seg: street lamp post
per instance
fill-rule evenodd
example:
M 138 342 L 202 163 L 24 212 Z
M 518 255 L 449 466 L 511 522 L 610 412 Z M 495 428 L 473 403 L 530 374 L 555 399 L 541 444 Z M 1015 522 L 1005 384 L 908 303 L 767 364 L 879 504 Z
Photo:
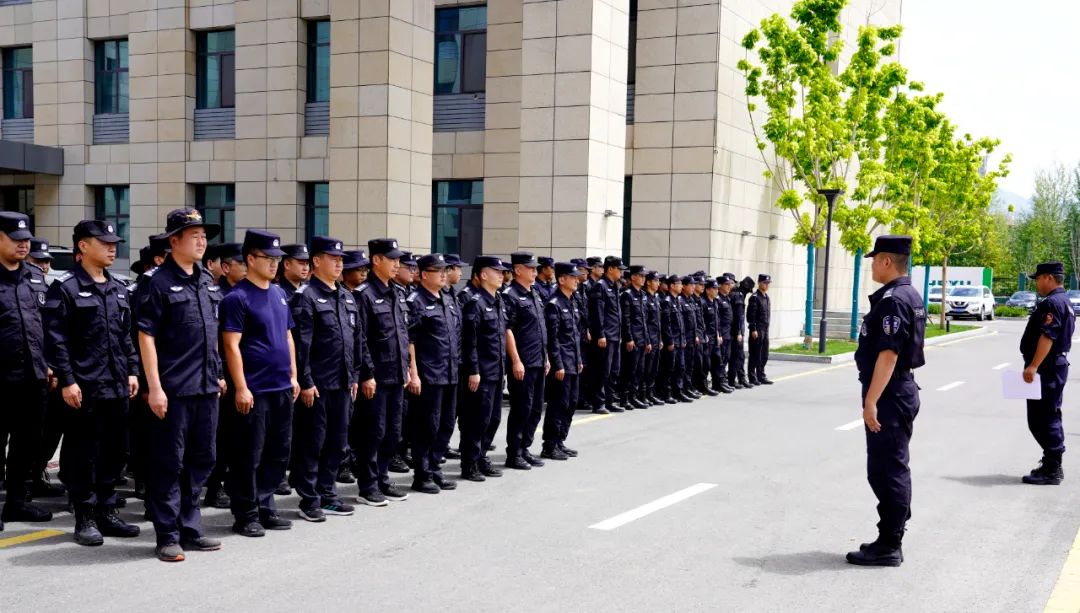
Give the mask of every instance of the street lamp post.
M 826 351 L 827 323 L 828 279 L 831 244 L 832 217 L 836 199 L 843 192 L 838 189 L 819 189 L 818 193 L 827 198 L 827 217 L 826 240 L 824 270 L 822 288 L 822 314 L 819 326 L 819 353 L 823 355 Z

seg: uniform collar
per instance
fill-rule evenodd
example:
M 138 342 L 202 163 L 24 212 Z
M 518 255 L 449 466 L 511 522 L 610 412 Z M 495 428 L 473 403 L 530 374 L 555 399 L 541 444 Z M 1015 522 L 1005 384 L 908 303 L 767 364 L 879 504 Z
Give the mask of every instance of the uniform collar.
M 339 288 L 337 284 L 332 288 L 327 286 L 322 280 L 315 279 L 313 282 L 309 282 L 307 286 L 315 289 L 321 293 L 327 295 L 336 294 Z
M 515 288 L 519 291 L 526 295 L 532 295 L 532 289 L 527 289 L 515 279 L 511 283 L 511 287 Z
M 1048 298 L 1055 294 L 1061 293 L 1063 294 L 1065 293 L 1065 289 L 1063 287 L 1059 287 L 1054 289 L 1045 296 Z
M 200 277 L 203 273 L 203 269 L 199 263 L 193 264 L 193 271 L 190 275 L 181 268 L 169 254 L 160 268 L 168 270 L 181 280 L 193 280 L 197 282 Z M 224 277 L 222 277 L 221 281 L 224 281 Z
M 74 277 L 82 288 L 97 286 L 97 283 L 81 265 L 77 264 L 71 270 Z M 107 269 L 103 269 L 106 284 L 111 281 L 112 277 Z
M 0 266 L 0 279 L 14 283 L 24 277 L 29 277 L 33 274 L 27 262 L 23 261 L 19 265 L 15 270 L 8 270 L 7 268 Z
M 391 286 L 385 283 L 376 275 L 373 274 L 369 276 L 368 282 L 369 286 L 373 288 L 377 295 L 383 296 L 392 291 Z M 390 283 L 393 283 L 392 279 Z
M 883 297 L 886 292 L 902 285 L 911 285 L 911 281 L 909 276 L 901 276 L 884 285 L 870 296 L 870 302 L 875 303 Z

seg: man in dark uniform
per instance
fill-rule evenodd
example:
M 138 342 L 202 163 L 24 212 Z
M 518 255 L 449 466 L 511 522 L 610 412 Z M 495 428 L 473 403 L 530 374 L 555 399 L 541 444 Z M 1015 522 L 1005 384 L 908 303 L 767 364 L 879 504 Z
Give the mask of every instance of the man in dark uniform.
M 216 285 L 224 274 L 221 267 L 220 244 L 208 245 L 201 260 L 204 268 L 207 270 L 211 278 L 211 284 Z
M 40 309 L 45 301 L 46 286 L 44 276 L 37 268 L 24 264 L 30 249 L 29 217 L 20 213 L 0 211 L 0 342 L 5 349 L 0 355 L 0 379 L 3 383 L 4 394 L 0 414 L 0 433 L 5 435 L 0 441 L 3 447 L 9 434 L 11 443 L 6 458 L 6 501 L 0 517 L 0 531 L 5 522 L 17 521 L 44 522 L 52 519 L 52 514 L 26 502 L 27 486 L 40 444 L 43 411 L 50 372 L 46 363 L 44 332 Z
M 42 312 L 48 341 L 46 347 L 47 360 L 57 379 L 63 400 L 69 409 L 65 417 L 65 439 L 61 452 L 61 480 L 66 486 L 75 515 L 75 542 L 87 546 L 102 545 L 104 536 L 130 538 L 139 535 L 139 528 L 121 520 L 117 512 L 116 484 L 127 461 L 128 402 L 138 391 L 138 363 L 131 336 L 131 313 L 126 286 L 111 276 L 107 270 L 115 260 L 117 245 L 123 239 L 116 234 L 114 226 L 104 221 L 83 220 L 74 227 L 73 245 L 80 258 L 73 268 L 50 286 Z
M 411 422 L 408 417 L 412 398 L 411 394 L 404 394 L 402 409 L 402 426 L 396 451 L 388 466 L 388 471 L 396 473 L 407 473 L 411 471 L 412 459 L 409 447 Z M 413 290 L 418 278 L 417 261 L 412 251 L 403 251 L 395 277 L 391 284 L 400 302 L 406 300 Z
M 750 332 L 748 373 L 750 383 L 754 385 L 773 385 L 772 381 L 767 378 L 765 370 L 769 355 L 769 329 L 771 313 L 770 299 L 767 293 L 771 280 L 771 276 L 767 274 L 760 274 L 758 278 L 758 289 L 749 299 L 746 314 L 747 324 Z
M 867 257 L 872 259 L 873 280 L 884 285 L 870 297 L 871 310 L 864 318 L 855 359 L 862 388 L 863 417 L 866 432 L 868 481 L 878 500 L 878 539 L 846 555 L 849 563 L 866 566 L 899 566 L 903 560 L 901 545 L 906 523 L 911 515 L 911 476 L 909 466 L 909 446 L 914 420 L 919 410 L 919 389 L 912 372 L 926 363 L 923 352 L 926 317 L 921 296 L 912 286 L 907 274 L 911 249 L 911 236 L 880 236 Z
M 549 390 L 547 411 L 544 422 L 542 458 L 561 461 L 578 455 L 577 451 L 566 447 L 565 442 L 569 432 L 579 387 L 579 377 L 582 367 L 578 307 L 572 298 L 582 275 L 575 264 L 558 262 L 554 268 L 558 285 L 556 292 L 546 303 L 544 314 L 548 332 L 547 349 L 551 364 L 547 385 Z
M 547 256 L 541 256 L 537 258 L 539 263 L 537 275 L 537 280 L 535 284 L 535 289 L 539 291 L 543 302 L 546 303 L 554 294 L 558 287 L 554 267 L 555 262 L 553 257 Z
M 1044 452 L 1040 465 L 1022 479 L 1024 483 L 1039 485 L 1058 485 L 1063 479 L 1062 456 L 1065 451 L 1062 412 L 1063 391 L 1068 379 L 1069 364 L 1067 357 L 1075 327 L 1075 316 L 1070 302 L 1062 285 L 1065 278 L 1064 265 L 1060 262 L 1040 263 L 1031 278 L 1035 280 L 1038 293 L 1045 298 L 1038 303 L 1030 316 L 1021 341 L 1020 348 L 1025 366 L 1022 378 L 1030 384 L 1036 375 L 1040 377 L 1041 399 L 1027 401 L 1027 417 L 1029 429 Z
M 49 241 L 39 238 L 32 238 L 30 241 L 30 251 L 26 259 L 26 262 L 35 266 L 44 274 L 48 274 L 53 258 L 50 252 Z
M 686 275 L 681 278 L 682 293 L 679 299 L 682 306 L 682 320 L 686 343 L 686 347 L 683 352 L 682 387 L 683 394 L 693 400 L 701 399 L 701 394 L 695 389 L 694 375 L 698 349 L 701 343 L 704 332 L 703 321 L 699 321 L 699 308 L 693 298 L 694 280 L 692 276 Z
M 360 325 L 358 307 L 352 292 L 336 282 L 342 272 L 344 252 L 340 250 L 341 241 L 332 237 L 316 236 L 312 238 L 311 260 L 312 272 L 308 283 L 291 298 L 290 308 L 295 326 L 293 333 L 296 349 L 297 374 L 301 390 L 299 400 L 294 407 L 290 483 L 300 497 L 299 517 L 310 522 L 324 522 L 327 515 L 346 516 L 354 512 L 353 506 L 342 501 L 335 487 L 348 447 L 347 439 L 353 403 L 358 395 L 358 372 L 366 351 L 366 342 Z
M 690 402 L 691 398 L 682 394 L 683 351 L 686 345 L 686 340 L 683 329 L 681 292 L 682 288 L 681 278 L 676 275 L 671 275 L 666 279 L 668 291 L 660 300 L 661 326 L 661 351 L 657 390 L 660 394 L 660 399 L 669 404 L 680 402 Z
M 445 449 L 439 449 L 440 428 L 446 421 L 452 425 L 457 411 L 459 368 L 461 357 L 461 321 L 460 308 L 449 294 L 445 292 L 446 258 L 439 253 L 422 256 L 418 261 L 420 276 L 419 285 L 406 301 L 409 311 L 409 339 L 414 371 L 408 390 L 413 396 L 408 417 L 412 422 L 409 430 L 414 462 L 413 491 L 430 494 L 457 488 L 455 483 L 446 479 L 441 471 L 441 463 Z
M 702 395 L 716 396 L 720 393 L 712 389 L 708 384 L 709 370 L 713 348 L 717 345 L 717 340 L 707 328 L 705 309 L 706 305 L 705 294 L 705 271 L 699 271 L 694 274 L 694 299 L 697 310 L 698 329 L 701 339 L 697 349 L 695 367 L 693 373 L 695 390 Z
M 746 309 L 746 296 L 753 290 L 754 282 L 750 277 L 745 277 L 732 291 L 729 296 L 732 307 L 732 341 L 729 354 L 729 359 L 727 372 L 728 384 L 735 389 L 749 389 L 753 387 L 746 375 L 745 339 L 746 325 L 745 313 Z M 735 278 L 733 273 L 724 273 L 726 277 Z
M 281 250 L 286 254 L 283 258 L 280 273 L 276 283 L 285 291 L 287 300 L 291 300 L 292 296 L 303 288 L 310 276 L 310 256 L 307 246 L 303 244 L 291 244 L 281 246 Z
M 659 364 L 659 357 L 662 351 L 661 338 L 660 296 L 658 292 L 659 286 L 659 273 L 650 269 L 645 276 L 646 281 L 644 294 L 646 341 L 646 350 L 644 356 L 643 376 L 639 385 L 640 398 L 643 402 L 653 406 L 664 404 L 656 395 L 656 381 Z
M 222 275 L 218 280 L 218 284 L 221 288 L 223 298 L 247 275 L 247 266 L 244 260 L 241 243 L 225 243 L 217 246 L 216 252 L 220 259 Z
M 589 295 L 589 329 L 592 340 L 589 378 L 593 413 L 624 412 L 616 403 L 616 397 L 620 364 L 620 340 L 622 332 L 621 315 L 618 294 L 615 284 L 625 268 L 620 257 L 608 256 L 603 263 L 603 276 L 591 287 Z
M 362 290 L 367 287 L 366 279 L 371 265 L 365 249 L 345 250 L 346 255 L 343 259 L 342 269 L 342 276 L 343 286 L 350 292 L 359 310 Z M 356 463 L 356 459 L 354 451 L 360 439 L 361 433 L 358 426 L 359 420 L 354 418 L 361 405 L 366 405 L 369 401 L 364 395 L 358 392 L 351 408 L 346 453 L 339 469 L 336 481 L 342 484 L 351 484 L 356 482 L 353 468 Z M 357 325 L 359 332 L 364 338 L 364 348 L 367 352 L 366 337 L 366 331 L 363 326 L 365 322 L 363 317 L 358 313 Z M 358 371 L 362 368 L 363 360 L 358 360 L 355 365 Z
M 405 386 L 411 381 L 412 366 L 408 347 L 408 317 L 405 299 L 393 287 L 391 281 L 398 273 L 403 252 L 399 249 L 397 240 L 392 238 L 370 239 L 368 246 L 371 262 L 371 273 L 360 297 L 360 315 L 367 337 L 368 357 L 360 368 L 361 394 L 369 401 L 359 404 L 355 417 L 360 435 L 353 449 L 356 459 L 355 472 L 359 490 L 358 502 L 371 506 L 387 506 L 387 500 L 400 501 L 407 499 L 408 493 L 391 482 L 388 475 L 389 465 L 397 450 L 401 434 Z
M 729 295 L 734 284 L 734 280 L 727 277 L 721 277 L 722 281 L 709 280 L 706 285 L 706 292 L 715 307 L 717 332 L 719 336 L 719 342 L 714 344 L 710 358 L 710 370 L 712 389 L 722 393 L 731 393 L 735 390 L 727 384 L 726 370 L 729 353 L 732 342 L 731 330 L 732 326 L 732 308 L 729 299 Z
M 577 305 L 580 316 L 579 329 L 581 340 L 582 359 L 584 367 L 579 377 L 579 389 L 577 406 L 574 408 L 575 412 L 579 410 L 585 410 L 589 408 L 588 368 L 591 337 L 589 330 L 588 301 L 588 287 L 590 271 L 590 267 L 586 259 L 578 258 L 572 261 L 578 268 L 580 281 L 578 285 L 578 289 L 574 292 L 573 299 Z
M 548 343 L 544 312 L 544 302 L 540 293 L 534 286 L 538 263 L 531 252 L 516 252 L 510 255 L 515 279 L 503 294 L 508 329 L 506 342 L 509 378 L 510 409 L 507 421 L 507 456 L 505 464 L 508 468 L 527 470 L 534 466 L 543 466 L 543 461 L 532 455 L 529 449 L 542 415 L 545 396 L 545 378 L 550 368 L 547 352 Z
M 445 254 L 446 271 L 445 282 L 443 293 L 451 299 L 458 308 L 459 322 L 459 338 L 460 334 L 462 293 L 457 287 L 461 280 L 463 262 L 458 254 Z M 441 459 L 441 463 L 445 463 L 446 459 L 460 459 L 461 455 L 458 449 L 451 448 L 449 444 L 455 428 L 457 417 L 457 407 L 455 402 L 455 410 L 452 415 L 445 410 L 442 414 L 443 419 L 439 426 L 435 448 Z M 459 398 L 461 393 L 459 384 L 458 389 Z
M 171 252 L 159 269 L 147 273 L 151 278 L 140 293 L 137 311 L 141 362 L 148 386 L 148 404 L 154 416 L 149 428 L 150 454 L 146 493 L 146 504 L 155 529 L 157 542 L 156 554 L 162 561 L 184 561 L 185 551 L 209 551 L 219 549 L 221 543 L 202 535 L 199 495 L 214 464 L 219 398 L 226 388 L 218 349 L 218 306 L 221 299 L 219 286 L 212 284 L 209 273 L 198 264 L 209 240 L 221 230 L 215 225 L 206 225 L 196 209 L 176 209 L 168 214 L 164 236 L 169 239 Z
M 507 324 L 502 294 L 498 292 L 505 267 L 499 258 L 488 256 L 477 256 L 473 263 L 473 279 L 476 284 L 463 305 L 462 356 L 461 371 L 464 389 L 461 401 L 460 416 L 461 441 L 460 445 L 462 478 L 477 482 L 484 481 L 486 477 L 500 477 L 502 472 L 493 466 L 487 454 L 501 420 L 501 392 L 502 380 L 505 373 Z
M 645 281 L 644 267 L 639 265 L 629 266 L 630 286 L 622 291 L 620 296 L 621 322 L 622 331 L 620 343 L 621 350 L 620 387 L 620 407 L 626 410 L 645 409 L 650 406 L 645 400 L 639 389 L 644 378 L 645 354 L 652 351 L 652 347 L 649 343 L 646 323 L 647 311 L 647 299 L 643 288 Z

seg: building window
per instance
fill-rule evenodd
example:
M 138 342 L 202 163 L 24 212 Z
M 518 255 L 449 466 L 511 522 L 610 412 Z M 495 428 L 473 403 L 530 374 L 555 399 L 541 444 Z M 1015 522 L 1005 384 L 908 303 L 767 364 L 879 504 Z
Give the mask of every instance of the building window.
M 221 226 L 221 231 L 215 239 L 209 241 L 216 244 L 233 242 L 235 233 L 235 188 L 233 184 L 204 184 L 196 186 L 196 207 L 202 215 L 206 223 Z
M 219 108 L 233 108 L 235 95 L 235 69 L 234 30 L 197 32 L 197 109 Z
M 628 55 L 628 63 L 627 84 L 636 84 L 636 50 L 638 22 L 638 4 L 637 0 L 630 0 L 629 13 Z
M 463 180 L 461 181 L 437 181 L 433 182 L 432 244 L 435 252 L 444 254 L 451 253 L 459 254 L 465 262 L 470 262 L 482 252 L 483 180 Z
M 479 93 L 485 91 L 486 63 L 486 6 L 438 9 L 436 13 L 435 60 L 435 94 Z
M 624 188 L 624 200 L 623 215 L 622 258 L 624 263 L 628 265 L 630 261 L 631 251 L 631 235 L 632 225 L 631 221 L 632 217 L 632 194 L 633 178 L 629 176 L 625 177 Z
M 305 242 L 310 243 L 312 236 L 327 236 L 329 232 L 329 183 L 307 183 L 306 188 L 305 227 Z
M 307 102 L 329 102 L 330 92 L 330 21 L 322 21 L 311 21 L 308 26 L 307 77 Z
M 128 87 L 128 40 L 122 40 L 97 41 L 95 52 L 95 114 L 109 114 L 128 113 L 129 92 Z
M 0 203 L 3 211 L 23 213 L 29 217 L 30 229 L 31 233 L 35 231 L 34 196 L 34 188 L 29 186 L 11 186 L 0 188 Z
M 31 47 L 20 47 L 3 49 L 2 57 L 3 117 L 7 119 L 28 119 L 34 117 L 33 106 L 33 59 Z
M 128 243 L 129 235 L 129 219 L 130 213 L 129 186 L 101 186 L 96 188 L 95 209 L 95 219 L 111 223 L 116 229 L 116 234 L 125 240 L 117 245 L 117 259 L 127 259 L 129 254 L 129 247 Z

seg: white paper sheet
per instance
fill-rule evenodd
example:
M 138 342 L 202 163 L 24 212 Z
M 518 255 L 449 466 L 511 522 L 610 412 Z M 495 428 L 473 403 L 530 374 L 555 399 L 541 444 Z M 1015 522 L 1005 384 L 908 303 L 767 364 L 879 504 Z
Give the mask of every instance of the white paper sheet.
M 1041 387 L 1039 374 L 1035 374 L 1033 382 L 1029 384 L 1024 381 L 1022 371 L 1012 370 L 1004 370 L 1002 373 L 1002 380 L 1003 398 L 1013 400 L 1024 400 L 1031 399 L 1036 400 L 1041 399 Z

